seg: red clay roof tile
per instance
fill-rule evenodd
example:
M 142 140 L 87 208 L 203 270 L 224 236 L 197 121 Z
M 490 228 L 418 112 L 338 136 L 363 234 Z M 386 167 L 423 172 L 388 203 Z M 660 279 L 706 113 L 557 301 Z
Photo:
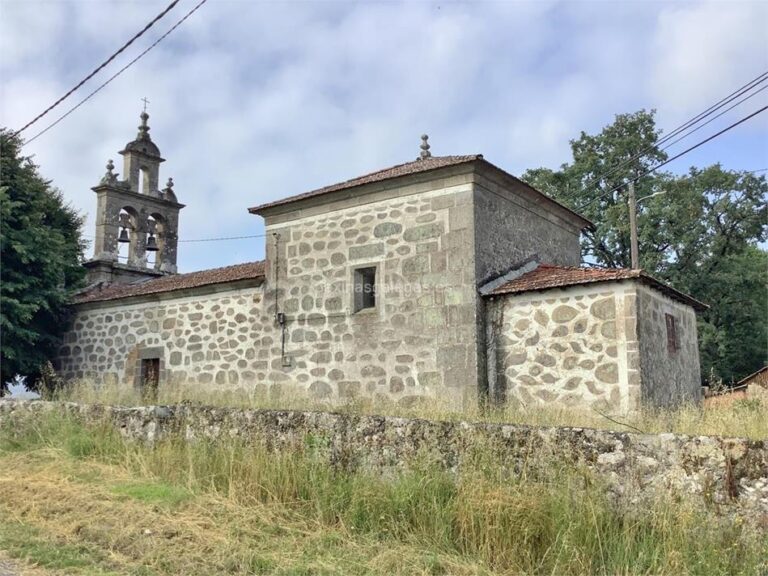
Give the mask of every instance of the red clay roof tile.
M 169 292 L 237 281 L 264 277 L 265 261 L 258 261 L 224 267 L 205 270 L 189 273 L 164 276 L 138 283 L 124 284 L 113 284 L 105 286 L 96 286 L 75 296 L 73 302 L 77 304 L 104 301 Z
M 489 296 L 536 291 L 602 282 L 636 279 L 664 293 L 671 298 L 689 305 L 700 311 L 708 308 L 708 306 L 688 295 L 677 290 L 654 278 L 642 270 L 564 267 L 542 264 L 535 269 L 507 282 L 487 294 Z

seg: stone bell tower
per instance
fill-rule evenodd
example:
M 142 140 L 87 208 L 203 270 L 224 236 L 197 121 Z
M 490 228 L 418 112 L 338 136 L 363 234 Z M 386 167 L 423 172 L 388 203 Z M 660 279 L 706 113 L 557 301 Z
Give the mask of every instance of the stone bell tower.
M 122 149 L 124 179 L 119 179 L 111 159 L 107 164 L 107 171 L 100 183 L 92 188 L 97 196 L 96 229 L 93 258 L 86 263 L 89 284 L 102 283 L 127 283 L 176 273 L 179 212 L 185 205 L 178 203 L 173 187 L 173 180 L 169 178 L 164 189 L 159 189 L 159 165 L 164 161 L 157 146 L 149 136 L 148 115 L 145 110 L 141 115 L 141 123 L 137 137 Z

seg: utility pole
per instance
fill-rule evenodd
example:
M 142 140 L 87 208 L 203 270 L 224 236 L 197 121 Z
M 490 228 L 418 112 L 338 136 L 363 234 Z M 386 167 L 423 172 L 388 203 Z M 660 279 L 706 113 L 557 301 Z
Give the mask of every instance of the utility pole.
M 637 204 L 635 194 L 635 188 L 634 181 L 629 182 L 629 215 L 630 225 L 631 247 L 631 269 L 639 269 L 639 258 L 638 235 L 636 216 L 636 210 Z

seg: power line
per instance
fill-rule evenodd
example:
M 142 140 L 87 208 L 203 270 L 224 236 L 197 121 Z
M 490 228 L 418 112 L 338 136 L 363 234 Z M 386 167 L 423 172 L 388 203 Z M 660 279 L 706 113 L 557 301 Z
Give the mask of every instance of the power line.
M 267 234 L 260 234 L 258 235 L 251 235 L 231 237 L 207 238 L 196 239 L 180 240 L 177 242 L 187 242 L 189 243 L 198 242 L 225 241 L 255 238 L 260 238 L 268 236 Z
M 688 153 L 739 125 L 754 117 L 768 109 L 768 105 L 766 105 L 745 117 L 714 134 L 672 157 L 648 170 L 643 174 L 634 178 L 635 181 L 644 176 L 654 171 L 680 157 Z
M 703 140 L 670 158 L 658 164 L 641 174 L 631 179 L 632 182 L 636 181 L 645 176 L 657 170 L 667 164 L 696 149 L 706 143 L 754 117 L 768 109 L 768 104 L 745 117 Z M 581 211 L 600 199 L 622 188 L 626 184 L 622 184 L 613 188 L 605 193 L 595 197 L 584 205 L 578 208 L 577 211 Z
M 712 114 L 735 99 L 748 92 L 760 84 L 768 80 L 768 70 L 759 75 L 692 118 L 675 128 L 668 134 L 656 142 L 643 149 L 637 154 L 589 180 L 589 181 L 581 187 L 583 191 L 600 180 L 608 177 L 617 171 L 645 155 L 656 147 L 668 141 Z M 564 195 L 564 200 L 574 199 L 575 194 Z M 763 90 L 764 87 L 741 101 L 740 103 L 748 99 L 755 94 Z M 697 130 L 693 129 L 686 136 L 691 134 Z M 684 138 L 684 136 L 673 142 L 675 143 Z M 733 108 L 735 105 L 727 109 L 723 113 Z M 662 151 L 672 145 L 662 148 Z
M 669 134 L 662 138 L 658 143 L 663 143 L 673 137 L 678 133 L 697 123 L 745 93 L 750 91 L 756 86 L 764 82 L 768 79 L 768 71 L 761 74 L 751 81 L 722 99 L 698 115 L 674 130 Z
M 41 136 L 59 123 L 99 92 L 129 68 L 161 42 L 203 5 L 208 0 L 202 0 L 178 21 L 166 32 L 142 52 L 117 72 L 65 113 L 52 123 L 29 139 L 24 142 L 25 146 Z
M 768 80 L 768 70 L 751 81 L 744 85 L 681 125 L 674 129 L 668 134 L 653 144 L 642 150 L 631 158 L 625 161 L 612 169 L 589 182 L 585 187 L 587 187 L 601 178 L 606 178 L 617 171 L 645 155 L 655 147 L 665 143 L 687 129 L 695 125 L 735 99 L 748 92 L 758 85 Z M 687 134 L 692 134 L 695 130 L 693 130 Z M 684 136 L 674 142 L 680 141 Z
M 694 128 L 679 138 L 661 148 L 662 151 L 669 148 L 678 142 L 704 127 L 734 108 L 755 96 L 764 90 L 768 89 L 768 85 L 766 85 L 724 110 L 704 123 Z
M 179 243 L 194 243 L 203 242 L 226 241 L 259 238 L 265 238 L 271 234 L 266 234 L 249 235 L 229 237 L 218 237 L 208 238 L 190 239 L 178 240 Z M 759 169 L 745 171 L 743 170 L 739 172 L 754 173 L 768 171 L 768 167 Z M 95 236 L 86 235 L 82 235 L 83 238 L 93 239 Z M 507 200 L 507 197 L 499 196 L 501 198 Z M 661 166 L 658 166 L 653 169 L 654 170 Z
M 99 72 L 130 46 L 135 41 L 151 28 L 154 24 L 166 15 L 180 0 L 172 0 L 170 4 L 141 30 L 106 60 L 71 89 L 41 113 L 13 134 L 18 135 L 47 114 Z
M 258 234 L 256 235 L 249 235 L 230 237 L 220 237 L 208 238 L 190 239 L 178 240 L 179 243 L 194 243 L 201 242 L 222 241 L 226 241 L 246 239 L 267 237 L 269 234 Z M 96 236 L 87 235 L 82 235 L 83 238 L 87 238 L 92 239 Z

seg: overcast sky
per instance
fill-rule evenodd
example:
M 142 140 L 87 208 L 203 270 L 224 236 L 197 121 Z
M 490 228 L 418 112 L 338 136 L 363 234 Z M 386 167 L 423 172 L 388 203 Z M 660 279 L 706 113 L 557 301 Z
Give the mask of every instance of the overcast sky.
M 261 218 L 247 214 L 247 207 L 329 184 L 418 157 L 420 133 L 428 132 L 434 155 L 483 153 L 488 160 L 515 174 L 540 165 L 555 168 L 570 158 L 568 141 L 582 130 L 593 133 L 612 121 L 614 114 L 655 107 L 660 127 L 671 129 L 768 69 L 768 2 L 390 2 L 276 2 L 211 0 L 132 68 L 52 130 L 26 147 L 43 171 L 88 218 L 85 233 L 92 236 L 96 195 L 89 188 L 99 182 L 109 157 L 122 169 L 118 150 L 135 137 L 143 96 L 149 99 L 151 134 L 167 161 L 161 168 L 161 181 L 172 175 L 179 200 L 188 206 L 181 213 L 180 240 L 264 233 Z M 18 128 L 54 101 L 159 12 L 169 1 L 74 1 L 0 0 L 0 125 Z M 768 167 L 768 112 L 669 166 L 675 172 L 720 161 L 726 168 L 754 170 Z M 179 244 L 180 272 L 263 258 L 263 240 Z M 26 133 L 29 138 L 146 47 L 198 2 L 184 0 L 108 69 Z M 681 150 L 768 102 L 768 89 L 674 148 Z

